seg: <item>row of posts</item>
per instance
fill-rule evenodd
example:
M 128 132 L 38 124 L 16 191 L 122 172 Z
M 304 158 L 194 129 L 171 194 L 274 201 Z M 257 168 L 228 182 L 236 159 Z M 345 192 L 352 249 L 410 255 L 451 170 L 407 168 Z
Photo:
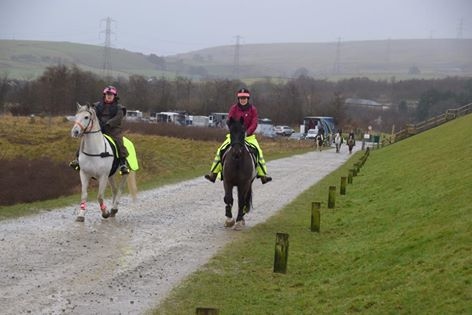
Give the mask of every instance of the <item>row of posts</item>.
M 285 233 L 276 233 L 274 261 L 273 272 L 286 274 L 287 270 L 288 259 L 289 241 L 289 234 Z M 346 195 L 346 186 L 353 183 L 353 177 L 357 176 L 361 168 L 365 163 L 370 153 L 370 149 L 368 147 L 365 152 L 358 162 L 353 164 L 353 168 L 349 169 L 347 178 L 346 176 L 341 177 L 340 184 L 340 195 Z M 320 232 L 321 215 L 321 202 L 312 202 L 311 209 L 311 221 L 310 230 L 313 232 Z M 329 209 L 335 208 L 336 190 L 336 186 L 329 186 L 328 195 L 328 200 L 327 205 Z M 219 314 L 219 310 L 214 308 L 202 308 L 200 307 L 196 309 L 196 315 L 215 315 Z

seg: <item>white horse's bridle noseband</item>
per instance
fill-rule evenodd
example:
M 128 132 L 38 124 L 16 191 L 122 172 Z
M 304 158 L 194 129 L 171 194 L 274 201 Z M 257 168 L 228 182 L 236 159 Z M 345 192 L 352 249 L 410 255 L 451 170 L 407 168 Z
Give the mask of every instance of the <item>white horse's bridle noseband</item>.
M 78 126 L 79 127 L 81 132 L 80 133 L 78 136 L 79 137 L 83 135 L 88 133 L 92 133 L 100 131 L 100 129 L 95 131 L 92 131 L 93 127 L 94 127 L 93 120 L 93 113 L 89 110 L 83 110 L 90 114 L 90 118 L 86 126 L 85 126 L 78 120 L 76 120 L 74 126 Z

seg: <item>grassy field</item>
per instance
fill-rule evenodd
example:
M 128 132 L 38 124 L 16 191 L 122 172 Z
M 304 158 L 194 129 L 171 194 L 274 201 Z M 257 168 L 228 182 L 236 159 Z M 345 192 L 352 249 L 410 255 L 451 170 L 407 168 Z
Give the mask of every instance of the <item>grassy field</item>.
M 197 272 L 190 276 L 155 310 L 153 314 L 194 314 L 196 307 L 216 307 L 223 314 L 471 314 L 472 306 L 472 198 L 470 193 L 472 178 L 470 159 L 472 155 L 472 145 L 464 133 L 472 124 L 472 114 L 385 148 L 373 151 L 361 171 L 348 186 L 346 196 L 337 196 L 335 209 L 326 209 L 328 186 L 339 185 L 340 177 L 346 176 L 353 163 L 358 161 L 359 154 L 319 183 L 306 191 L 297 199 L 265 223 L 234 235 L 234 241 Z M 286 274 L 273 273 L 275 235 L 278 231 L 289 234 L 288 270 Z M 312 201 L 321 201 L 321 233 L 310 232 L 310 211 Z
M 0 161 L 13 167 L 19 172 L 6 176 L 11 169 L 4 171 L 0 180 L 0 201 L 4 198 L 12 198 L 12 194 L 30 194 L 53 183 L 53 175 L 60 173 L 75 179 L 76 183 L 72 190 L 73 194 L 67 193 L 69 190 L 59 184 L 58 189 L 64 189 L 64 193 L 58 192 L 57 199 L 6 206 L 0 206 L 0 220 L 7 218 L 34 213 L 61 206 L 69 205 L 80 200 L 80 180 L 78 174 L 68 167 L 68 163 L 73 159 L 80 140 L 70 138 L 70 130 L 73 123 L 60 117 L 50 118 L 34 117 L 36 118 L 0 116 Z M 133 132 L 125 132 L 126 136 L 133 141 L 136 147 L 141 169 L 137 172 L 138 189 L 143 190 L 200 176 L 208 172 L 216 150 L 220 143 L 219 141 L 209 141 L 195 140 L 200 133 L 202 138 L 208 138 L 205 133 L 212 135 L 211 130 L 199 129 L 193 129 L 193 139 L 185 138 L 184 130 L 180 131 L 182 137 L 178 137 L 179 128 L 174 133 L 175 137 L 152 135 L 149 126 L 141 126 L 147 134 L 139 133 L 139 127 L 133 126 Z M 275 141 L 269 139 L 259 138 L 266 160 L 279 158 L 309 150 L 308 144 L 302 142 L 290 141 L 286 138 Z M 40 172 L 46 172 L 45 177 L 36 182 L 30 178 Z M 35 165 L 27 160 L 35 161 L 39 159 L 51 160 L 51 163 Z M 153 125 L 157 132 L 166 132 L 163 128 Z M 92 199 L 95 194 L 90 192 Z M 96 187 L 94 181 L 92 187 Z M 221 142 L 224 138 L 223 132 Z

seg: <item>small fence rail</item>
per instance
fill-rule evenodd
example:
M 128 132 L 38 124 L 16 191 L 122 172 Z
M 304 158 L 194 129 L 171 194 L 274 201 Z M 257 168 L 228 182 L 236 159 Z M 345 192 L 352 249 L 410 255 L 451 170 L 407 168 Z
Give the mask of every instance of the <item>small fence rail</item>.
M 401 130 L 394 134 L 393 138 L 389 142 L 391 143 L 400 141 L 414 135 L 430 129 L 440 125 L 456 118 L 467 114 L 472 113 L 472 103 L 471 103 L 455 109 L 449 109 L 444 113 L 440 115 L 431 118 L 425 121 L 415 124 L 407 124 L 404 129 Z

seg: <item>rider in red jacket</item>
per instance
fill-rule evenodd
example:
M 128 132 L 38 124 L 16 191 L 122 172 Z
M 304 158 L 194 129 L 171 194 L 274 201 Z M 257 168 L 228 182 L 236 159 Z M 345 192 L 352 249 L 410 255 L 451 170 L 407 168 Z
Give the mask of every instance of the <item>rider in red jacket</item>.
M 272 180 L 271 176 L 267 176 L 267 170 L 263 154 L 254 133 L 258 124 L 258 115 L 256 107 L 252 104 L 249 103 L 250 94 L 249 90 L 243 88 L 239 90 L 237 94 L 238 102 L 232 105 L 229 111 L 228 120 L 232 118 L 239 121 L 242 116 L 246 130 L 246 142 L 258 149 L 258 158 L 256 170 L 257 170 L 257 177 L 260 178 L 262 183 L 264 184 Z M 230 138 L 228 134 L 226 139 L 218 149 L 213 163 L 210 170 L 210 173 L 204 176 L 209 181 L 214 182 L 222 169 L 221 158 L 222 153 L 230 145 Z

